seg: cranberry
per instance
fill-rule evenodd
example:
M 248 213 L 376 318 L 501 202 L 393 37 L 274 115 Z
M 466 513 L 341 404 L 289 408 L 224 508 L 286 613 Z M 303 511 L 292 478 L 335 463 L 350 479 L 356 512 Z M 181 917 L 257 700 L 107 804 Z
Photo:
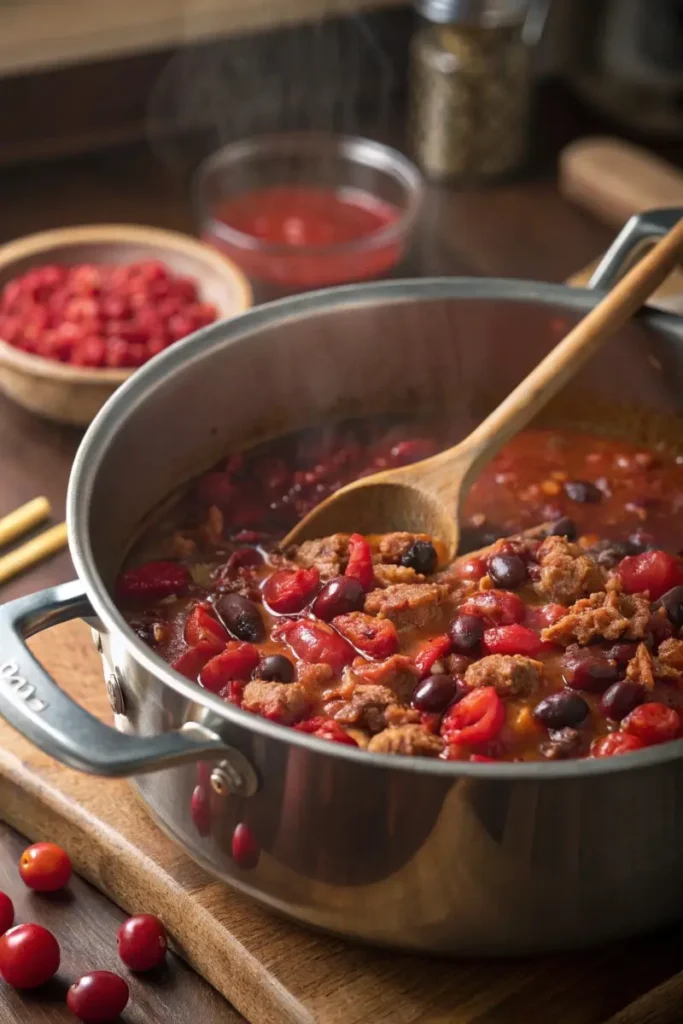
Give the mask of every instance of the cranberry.
M 602 497 L 602 493 L 598 487 L 594 484 L 587 481 L 579 480 L 569 480 L 564 483 L 564 488 L 565 492 L 570 499 L 579 503 L 595 503 L 600 501 Z
M 505 721 L 505 706 L 493 687 L 478 687 L 467 694 L 447 711 L 442 724 L 441 734 L 447 743 L 471 745 L 486 743 L 495 738 L 501 730 Z
M 167 561 L 155 561 L 127 571 L 120 576 L 117 582 L 117 595 L 120 601 L 157 601 L 167 597 L 184 595 L 191 580 L 189 571 L 186 566 L 179 563 Z
M 658 702 L 643 703 L 635 708 L 624 722 L 623 727 L 626 731 L 640 739 L 646 745 L 652 745 L 672 740 L 680 734 L 681 726 L 681 718 L 676 710 Z
M 60 949 L 56 939 L 48 930 L 38 924 L 28 923 L 11 928 L 0 937 L 0 974 L 7 983 L 18 989 L 33 989 L 45 983 L 58 971 L 60 961 Z
M 185 640 L 189 646 L 194 647 L 200 644 L 207 644 L 214 647 L 216 654 L 224 649 L 229 639 L 227 632 L 221 623 L 215 618 L 210 607 L 205 604 L 198 604 L 192 609 L 185 625 L 184 636 Z
M 84 1024 L 105 1024 L 116 1021 L 127 1005 L 129 998 L 129 988 L 123 978 L 111 972 L 105 971 L 95 971 L 82 977 L 69 988 L 66 999 L 67 1006 L 75 1016 Z
M 519 555 L 512 553 L 500 553 L 491 556 L 488 561 L 488 573 L 497 587 L 506 590 L 514 590 L 521 586 L 527 577 L 527 568 L 525 563 Z
M 47 842 L 41 842 L 31 846 L 24 851 L 19 862 L 19 870 L 22 880 L 29 888 L 41 892 L 52 892 L 64 888 L 69 882 L 72 871 L 71 861 L 67 853 L 60 847 L 55 844 Z
M 397 652 L 399 647 L 399 638 L 395 625 L 391 620 L 377 618 L 361 612 L 354 612 L 347 615 L 337 616 L 333 621 L 333 626 L 361 652 L 367 656 L 376 660 L 386 659 Z
M 618 731 L 599 738 L 593 741 L 590 752 L 592 757 L 603 757 L 612 756 L 629 753 L 643 748 L 645 744 L 636 736 L 622 731 Z
M 573 520 L 565 515 L 553 522 L 549 531 L 549 536 L 560 536 L 565 538 L 570 541 L 576 540 L 577 534 L 576 526 Z
M 618 678 L 619 669 L 615 661 L 607 656 L 604 651 L 597 648 L 580 648 L 573 646 L 568 648 L 562 659 L 562 670 L 564 681 L 570 688 L 596 692 L 602 692 L 607 686 Z
M 200 784 L 198 784 L 193 791 L 190 804 L 190 812 L 193 823 L 200 836 L 206 837 L 210 834 L 211 828 L 211 817 L 210 798 L 208 786 Z
M 262 617 L 257 606 L 248 599 L 238 594 L 230 593 L 218 597 L 215 603 L 216 611 L 226 627 L 237 639 L 254 643 L 262 642 L 265 638 L 265 629 Z
M 526 606 L 519 596 L 511 592 L 497 589 L 476 592 L 460 608 L 460 614 L 478 615 L 485 619 L 487 626 L 506 625 L 523 621 L 526 613 Z
M 479 581 L 487 572 L 486 560 L 478 556 L 474 556 L 457 563 L 457 574 L 461 579 L 466 580 Z
M 537 633 L 528 627 L 517 623 L 495 627 L 485 630 L 483 640 L 484 649 L 490 654 L 513 655 L 523 655 L 534 658 L 542 649 L 544 645 Z
M 171 667 L 192 681 L 197 683 L 199 674 L 206 664 L 210 660 L 216 655 L 216 648 L 214 644 L 203 643 L 183 652 L 171 662 Z
M 119 927 L 117 934 L 118 954 L 125 965 L 134 971 L 147 971 L 156 967 L 164 960 L 168 946 L 166 930 L 163 924 L 156 916 L 146 914 L 132 916 Z
M 437 551 L 431 542 L 423 540 L 415 540 L 401 559 L 401 565 L 405 567 L 414 569 L 417 573 L 425 575 L 431 575 L 436 569 L 438 561 Z
M 313 597 L 319 585 L 319 572 L 317 568 L 308 569 L 281 570 L 271 575 L 266 581 L 263 588 L 263 597 L 271 609 L 277 613 L 284 614 L 291 614 L 303 610 Z
M 419 683 L 413 694 L 412 704 L 417 710 L 432 713 L 439 713 L 445 711 L 449 704 L 457 698 L 463 696 L 466 691 L 462 684 L 451 676 L 442 674 L 429 676 Z
M 365 600 L 365 593 L 359 581 L 349 576 L 339 576 L 326 584 L 320 591 L 312 605 L 312 612 L 318 618 L 326 622 L 332 621 L 335 617 L 355 611 L 362 611 Z
M 570 690 L 564 689 L 550 695 L 538 703 L 534 709 L 534 716 L 545 726 L 550 729 L 557 730 L 578 725 L 585 720 L 589 713 L 589 707 L 585 700 L 578 694 Z
M 14 920 L 14 907 L 11 899 L 4 892 L 0 892 L 0 936 L 2 936 L 8 929 L 12 927 Z
M 450 638 L 447 634 L 442 634 L 434 637 L 424 643 L 420 648 L 414 657 L 415 666 L 421 679 L 426 678 L 432 671 L 436 662 L 445 657 L 449 654 L 452 646 Z
M 311 621 L 302 619 L 297 621 L 281 621 L 273 628 L 272 635 L 273 640 L 284 640 L 292 649 L 298 658 L 310 664 L 324 663 L 330 665 L 335 672 L 341 673 L 342 669 L 353 660 L 355 653 L 353 647 L 328 624 L 317 620 Z
M 232 839 L 232 855 L 235 862 L 238 867 L 244 870 L 249 870 L 255 868 L 258 862 L 260 855 L 260 848 L 249 826 L 244 823 L 240 823 L 235 828 Z
M 607 718 L 613 721 L 622 721 L 633 709 L 644 701 L 646 694 L 645 688 L 637 682 L 629 680 L 621 680 L 609 687 L 602 696 L 600 703 L 601 713 Z
M 210 659 L 201 670 L 199 680 L 202 686 L 213 693 L 217 693 L 232 680 L 248 680 L 259 663 L 260 656 L 257 648 L 252 644 L 239 641 L 230 641 L 224 650 Z
M 628 593 L 638 593 L 648 590 L 651 600 L 656 600 L 673 588 L 683 583 L 683 561 L 672 556 L 663 551 L 656 550 L 626 557 L 620 563 L 617 571 L 624 590 Z
M 294 679 L 295 669 L 290 659 L 283 655 L 271 655 L 264 658 L 260 663 L 256 671 L 256 675 L 260 679 L 268 681 L 274 681 L 282 683 L 289 683 Z
M 485 624 L 480 616 L 467 614 L 460 614 L 449 623 L 448 632 L 455 650 L 462 652 L 469 652 L 478 646 L 484 636 Z
M 345 575 L 358 581 L 366 592 L 374 586 L 374 574 L 371 550 L 367 541 L 362 535 L 355 533 L 349 537 L 349 555 Z

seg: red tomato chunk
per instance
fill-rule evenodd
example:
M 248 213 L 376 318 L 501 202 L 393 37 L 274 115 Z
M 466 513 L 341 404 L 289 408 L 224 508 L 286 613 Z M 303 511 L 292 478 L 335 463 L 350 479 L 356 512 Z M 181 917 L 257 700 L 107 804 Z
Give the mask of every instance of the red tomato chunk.
M 216 694 L 233 680 L 247 680 L 258 665 L 260 658 L 258 650 L 255 646 L 249 643 L 238 641 L 230 641 L 224 651 L 212 658 L 201 669 L 200 678 L 201 686 Z
M 369 545 L 365 538 L 358 534 L 352 534 L 349 540 L 349 558 L 345 572 L 346 576 L 357 580 L 366 592 L 372 588 L 374 580 L 374 575 L 371 550 Z
M 485 631 L 483 641 L 486 651 L 490 654 L 499 654 L 512 655 L 519 654 L 534 657 L 543 649 L 544 645 L 537 634 L 531 629 L 518 623 L 495 627 Z
M 121 602 L 141 601 L 156 601 L 172 596 L 179 596 L 185 593 L 191 580 L 188 568 L 179 562 L 156 561 L 129 570 L 120 576 L 117 585 L 117 597 Z
M 394 624 L 388 620 L 377 619 L 361 612 L 353 612 L 348 614 L 338 616 L 333 619 L 333 626 L 361 652 L 371 658 L 378 660 L 387 658 L 398 651 L 399 645 L 399 638 Z
M 336 672 L 341 672 L 345 665 L 350 663 L 355 656 L 354 648 L 329 625 L 320 621 L 311 621 L 302 619 L 295 622 L 288 621 L 275 626 L 272 632 L 272 638 L 284 640 L 301 660 L 310 664 L 326 663 Z
M 461 745 L 478 745 L 487 743 L 496 738 L 505 723 L 505 707 L 493 687 L 482 687 L 472 691 L 446 713 L 442 726 L 442 736 L 449 743 Z
M 524 603 L 518 595 L 507 591 L 497 590 L 485 590 L 471 596 L 460 609 L 461 614 L 469 614 L 482 616 L 488 626 L 501 625 L 507 625 L 522 622 L 525 616 L 526 610 Z
M 224 649 L 229 639 L 227 632 L 221 623 L 217 620 L 208 606 L 200 604 L 193 609 L 188 618 L 185 628 L 185 639 L 189 646 L 194 647 L 203 644 L 214 647 L 217 653 Z
M 266 580 L 263 590 L 264 599 L 273 611 L 284 614 L 289 614 L 302 611 L 313 598 L 317 591 L 319 584 L 319 571 L 315 569 L 283 570 L 276 572 Z
M 656 600 L 673 587 L 683 583 L 683 562 L 663 551 L 648 551 L 640 554 L 624 558 L 618 568 L 619 577 L 624 588 L 628 593 L 648 592 L 651 599 Z

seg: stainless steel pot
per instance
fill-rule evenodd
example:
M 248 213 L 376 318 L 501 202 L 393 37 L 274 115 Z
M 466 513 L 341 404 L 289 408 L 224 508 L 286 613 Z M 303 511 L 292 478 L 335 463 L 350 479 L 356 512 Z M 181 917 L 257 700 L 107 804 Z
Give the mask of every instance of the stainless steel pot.
M 110 597 L 110 586 L 141 520 L 158 501 L 225 451 L 262 434 L 337 415 L 406 403 L 458 409 L 463 433 L 509 391 L 568 326 L 597 302 L 596 292 L 519 281 L 442 279 L 353 286 L 290 299 L 257 309 L 175 346 L 139 372 L 111 399 L 90 428 L 76 457 L 68 495 L 69 543 L 80 580 L 6 605 L 0 612 L 0 711 L 17 729 L 50 754 L 77 768 L 103 775 L 135 775 L 134 784 L 163 828 L 206 868 L 258 901 L 308 924 L 376 943 L 451 954 L 516 954 L 602 942 L 670 922 L 683 914 L 680 864 L 683 857 L 683 741 L 612 759 L 545 764 L 466 764 L 376 755 L 309 737 L 234 708 L 173 672 L 128 629 Z M 564 397 L 578 396 L 589 424 L 605 399 L 676 417 L 682 408 L 683 322 L 667 314 L 647 312 L 593 361 Z M 28 652 L 23 637 L 78 615 L 97 629 L 118 732 L 96 721 L 61 692 Z M 607 287 L 641 243 L 675 221 L 677 210 L 631 224 L 604 260 L 593 283 Z M 211 836 L 200 838 L 189 817 L 199 758 L 211 763 Z M 240 822 L 247 823 L 263 848 L 256 868 L 238 868 L 231 854 L 231 835 Z

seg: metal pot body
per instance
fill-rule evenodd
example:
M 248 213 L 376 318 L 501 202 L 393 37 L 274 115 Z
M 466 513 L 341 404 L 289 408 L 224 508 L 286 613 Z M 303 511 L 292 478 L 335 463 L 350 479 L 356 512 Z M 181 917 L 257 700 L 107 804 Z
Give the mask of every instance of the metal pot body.
M 13 635 L 26 634 L 76 612 L 90 617 L 98 632 L 120 739 L 111 741 L 64 704 L 35 711 L 30 702 L 49 704 L 44 676 L 16 647 L 0 693 L 1 712 L 46 749 L 76 766 L 106 774 L 138 772 L 134 783 L 162 827 L 200 863 L 247 895 L 304 923 L 365 941 L 437 953 L 514 955 L 600 943 L 667 923 L 683 916 L 680 864 L 683 854 L 683 743 L 601 761 L 514 765 L 462 764 L 372 755 L 298 734 L 236 709 L 177 675 L 135 637 L 116 610 L 108 591 L 141 521 L 161 499 L 231 448 L 238 448 L 256 437 L 335 417 L 390 408 L 456 409 L 463 436 L 524 376 L 565 330 L 598 300 L 593 292 L 519 282 L 446 279 L 387 283 L 333 290 L 265 306 L 180 344 L 139 373 L 113 397 L 90 429 L 74 465 L 68 504 L 71 548 L 81 582 L 66 593 L 31 599 L 11 614 Z M 553 415 L 596 429 L 606 408 L 680 436 L 683 329 L 677 318 L 651 312 L 638 318 L 600 353 L 562 395 Z M 261 851 L 245 863 L 232 843 L 237 825 L 246 825 Z M 210 796 L 199 825 L 190 807 L 198 781 Z M 27 680 L 30 698 L 15 699 Z

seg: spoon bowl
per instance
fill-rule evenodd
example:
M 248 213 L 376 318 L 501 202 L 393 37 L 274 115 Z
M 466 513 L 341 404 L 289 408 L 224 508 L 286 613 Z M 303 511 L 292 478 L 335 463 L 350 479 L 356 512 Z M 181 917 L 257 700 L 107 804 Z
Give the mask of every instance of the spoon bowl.
M 413 465 L 374 474 L 342 488 L 308 513 L 283 540 L 284 547 L 336 532 L 369 534 L 402 531 L 427 534 L 439 542 L 440 562 L 451 562 L 458 549 L 460 508 L 470 486 L 480 471 L 511 437 L 529 423 L 565 385 L 594 353 L 636 312 L 676 266 L 683 251 L 683 218 L 676 224 L 565 337 L 467 438 L 454 447 Z

